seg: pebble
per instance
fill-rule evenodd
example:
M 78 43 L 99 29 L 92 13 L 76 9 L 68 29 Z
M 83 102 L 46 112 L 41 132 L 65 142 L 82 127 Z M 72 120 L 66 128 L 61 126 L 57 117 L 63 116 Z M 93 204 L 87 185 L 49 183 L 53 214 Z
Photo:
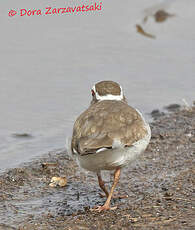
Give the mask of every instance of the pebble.
M 48 185 L 51 187 L 55 187 L 58 186 L 62 187 L 66 186 L 67 182 L 67 181 L 66 177 L 52 177 L 51 181 L 49 182 L 52 182 Z

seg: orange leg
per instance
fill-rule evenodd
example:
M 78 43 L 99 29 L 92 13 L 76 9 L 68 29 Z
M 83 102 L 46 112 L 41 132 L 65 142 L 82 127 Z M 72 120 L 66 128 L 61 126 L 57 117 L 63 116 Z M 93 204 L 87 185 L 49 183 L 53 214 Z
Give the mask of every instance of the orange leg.
M 104 181 L 102 179 L 100 171 L 99 173 L 97 173 L 98 180 L 100 188 L 103 190 L 107 198 L 109 195 L 109 193 L 106 188 L 105 185 Z
M 98 211 L 100 212 L 104 210 L 108 210 L 112 209 L 112 210 L 117 208 L 118 207 L 110 208 L 110 202 L 115 188 L 119 180 L 120 176 L 120 168 L 116 169 L 116 170 L 114 174 L 114 181 L 109 194 L 105 203 L 103 206 L 99 206 L 96 208 L 92 210 Z

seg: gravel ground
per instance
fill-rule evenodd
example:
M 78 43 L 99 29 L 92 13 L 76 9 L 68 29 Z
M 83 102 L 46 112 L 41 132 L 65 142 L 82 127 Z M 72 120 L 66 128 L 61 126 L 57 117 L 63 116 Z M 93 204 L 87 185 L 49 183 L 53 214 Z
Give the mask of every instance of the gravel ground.
M 78 167 L 65 151 L 52 152 L 38 159 L 36 159 L 17 168 L 8 170 L 0 175 L 0 230 L 9 229 L 30 230 L 39 229 L 44 230 L 57 229 L 64 230 L 97 229 L 101 230 L 106 229 L 120 229 L 124 230 L 129 229 L 164 229 L 195 229 L 195 205 L 193 200 L 195 179 L 194 178 L 195 168 L 194 164 L 195 144 L 195 107 L 189 108 L 176 107 L 174 111 L 167 114 L 160 113 L 151 124 L 152 132 L 152 138 L 150 144 L 144 154 L 135 162 L 122 170 L 121 178 L 116 190 L 121 194 L 125 194 L 129 197 L 125 199 L 113 199 L 111 204 L 119 207 L 113 211 L 107 211 L 99 213 L 90 211 L 90 207 L 103 204 L 106 199 L 99 196 L 100 190 L 98 185 L 96 176 L 92 173 L 87 173 L 78 168 Z M 67 185 L 64 187 L 49 187 L 50 180 L 54 176 L 63 176 L 67 178 Z M 108 186 L 112 183 L 112 177 L 109 173 L 104 173 L 104 177 Z M 46 165 L 43 163 L 53 163 L 50 165 Z

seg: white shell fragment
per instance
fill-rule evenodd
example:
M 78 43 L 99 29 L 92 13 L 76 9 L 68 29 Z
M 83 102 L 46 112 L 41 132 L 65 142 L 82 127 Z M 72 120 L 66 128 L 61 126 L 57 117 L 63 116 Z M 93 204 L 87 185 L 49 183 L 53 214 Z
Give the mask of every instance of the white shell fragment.
M 48 185 L 51 187 L 55 187 L 58 186 L 62 187 L 66 186 L 67 182 L 67 181 L 66 177 L 52 177 L 51 181 L 49 182 L 52 182 Z

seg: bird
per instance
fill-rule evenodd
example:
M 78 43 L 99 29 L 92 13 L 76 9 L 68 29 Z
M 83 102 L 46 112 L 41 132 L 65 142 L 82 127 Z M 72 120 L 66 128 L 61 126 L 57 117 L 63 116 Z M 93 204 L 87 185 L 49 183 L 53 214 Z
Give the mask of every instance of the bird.
M 105 203 L 101 206 L 97 206 L 92 209 L 99 212 L 107 210 L 111 210 L 118 207 L 111 207 L 110 203 L 116 186 L 119 180 L 122 168 L 135 160 L 147 147 L 150 141 L 151 135 L 151 130 L 149 125 L 138 110 L 128 105 L 126 98 L 124 95 L 122 87 L 116 82 L 109 80 L 104 81 L 100 81 L 93 86 L 91 90 L 92 99 L 89 108 L 84 111 L 76 120 L 74 124 L 71 143 L 71 151 L 80 167 L 88 171 L 91 171 L 97 174 L 99 185 L 107 198 Z M 114 171 L 114 179 L 110 191 L 108 191 L 100 173 L 105 170 Z

